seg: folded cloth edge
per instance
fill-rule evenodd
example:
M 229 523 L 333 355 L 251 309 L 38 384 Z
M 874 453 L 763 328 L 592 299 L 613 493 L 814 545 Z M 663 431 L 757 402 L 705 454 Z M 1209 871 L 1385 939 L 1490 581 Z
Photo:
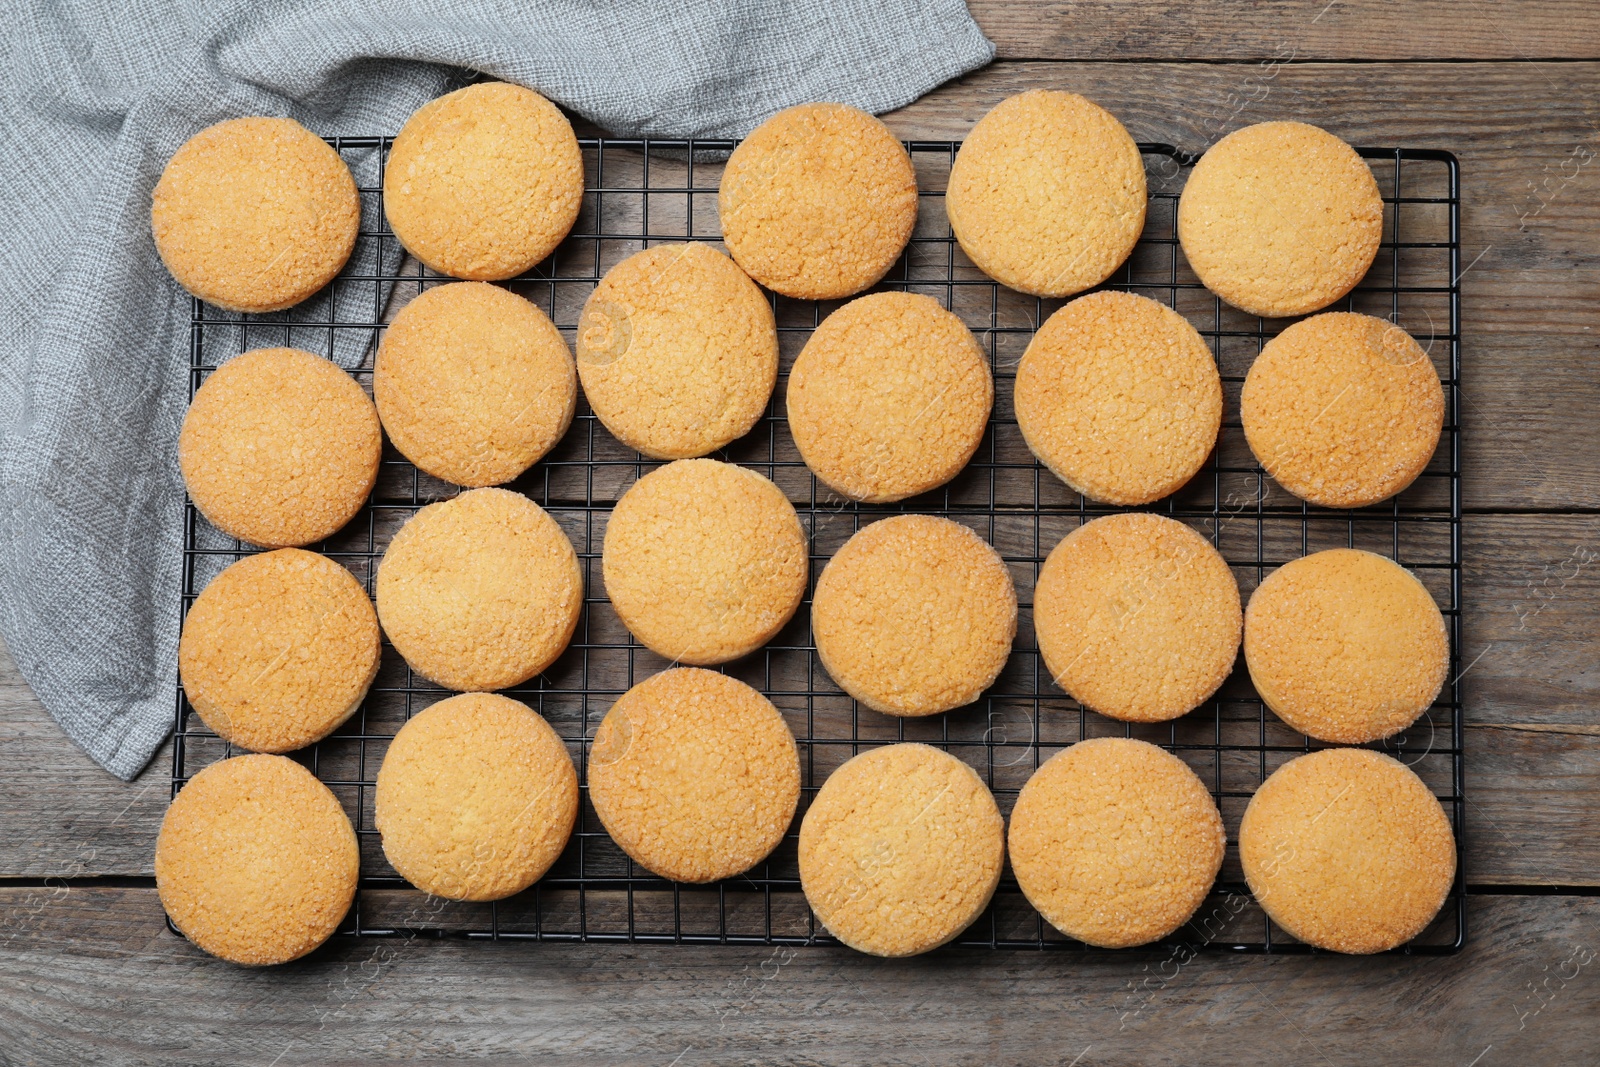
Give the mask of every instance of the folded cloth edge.
M 990 62 L 995 51 L 958 0 L 919 6 L 909 28 L 888 45 L 864 37 L 827 43 L 858 53 L 859 71 L 840 81 L 838 64 L 824 65 L 746 96 L 715 126 L 698 127 L 688 110 L 631 120 L 599 93 L 580 91 L 552 74 L 547 65 L 490 46 L 388 49 L 374 37 L 356 51 L 312 57 L 314 66 L 272 78 L 227 72 L 229 43 L 211 42 L 204 63 L 189 66 L 178 83 L 128 108 L 88 209 L 101 226 L 85 226 L 89 239 L 130 230 L 140 235 L 140 256 L 117 258 L 81 241 L 59 261 L 58 276 L 144 299 L 153 310 L 145 336 L 171 359 L 164 367 L 137 368 L 115 397 L 75 395 L 109 351 L 113 359 L 123 338 L 109 299 L 52 300 L 41 321 L 42 344 L 23 356 L 22 407 L 14 422 L 0 427 L 0 574 L 0 630 L 20 671 L 61 728 L 101 766 L 125 781 L 136 777 L 170 734 L 176 714 L 183 491 L 175 460 L 176 430 L 187 402 L 189 299 L 161 269 L 148 235 L 148 195 L 161 164 L 176 146 L 150 115 L 197 104 L 193 129 L 235 114 L 288 113 L 322 133 L 367 134 L 391 129 L 358 128 L 361 116 L 340 112 L 338 128 L 319 128 L 313 98 L 337 84 L 351 67 L 387 53 L 414 69 L 447 62 L 529 85 L 609 131 L 623 135 L 740 136 L 776 109 L 813 99 L 833 99 L 879 113 L 905 105 L 941 83 Z M 132 573 L 134 587 L 63 613 L 52 598 L 86 573 L 100 577 Z M 117 457 L 128 466 L 110 470 L 84 431 L 108 428 L 137 439 Z M 451 73 L 442 67 L 406 111 L 451 86 Z M 202 96 L 219 73 L 243 79 L 246 89 Z M 77 422 L 51 417 L 55 402 L 76 403 Z M 78 489 L 60 476 L 73 469 Z

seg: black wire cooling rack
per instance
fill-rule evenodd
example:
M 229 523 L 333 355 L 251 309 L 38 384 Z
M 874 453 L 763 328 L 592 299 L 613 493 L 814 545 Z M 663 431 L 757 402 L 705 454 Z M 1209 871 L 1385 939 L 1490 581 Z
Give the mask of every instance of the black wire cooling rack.
M 773 299 L 783 353 L 779 381 L 766 415 L 751 433 L 715 455 L 764 472 L 788 493 L 810 535 L 811 578 L 860 526 L 898 511 L 939 514 L 973 527 L 1001 552 L 1017 585 L 1021 607 L 1016 648 L 998 682 L 973 706 L 925 720 L 892 719 L 858 707 L 821 670 L 810 635 L 808 601 L 767 649 L 723 668 L 769 695 L 798 738 L 804 781 L 800 815 L 831 770 L 864 747 L 925 740 L 967 761 L 986 779 L 1007 815 L 1028 775 L 1052 753 L 1087 736 L 1142 737 L 1179 755 L 1206 781 L 1222 811 L 1230 843 L 1214 894 L 1165 950 L 1308 951 L 1264 916 L 1244 885 L 1236 849 L 1239 818 L 1256 787 L 1278 765 L 1317 746 L 1264 709 L 1241 665 L 1212 702 L 1172 723 L 1129 726 L 1086 711 L 1053 686 L 1036 650 L 1031 621 L 1032 588 L 1044 558 L 1065 533 L 1112 508 L 1084 501 L 1035 462 L 1020 436 L 1011 401 L 1016 365 L 1035 329 L 1061 302 L 1025 297 L 990 281 L 964 257 L 951 235 L 941 200 L 957 143 L 909 142 L 921 192 L 919 218 L 909 248 L 880 287 L 929 293 L 963 318 L 987 348 L 997 387 L 993 418 L 973 462 L 947 487 L 892 506 L 842 500 L 808 473 L 788 433 L 783 404 L 789 365 L 813 328 L 838 304 Z M 1223 377 L 1227 417 L 1214 456 L 1186 488 L 1151 509 L 1199 529 L 1230 563 L 1246 598 L 1272 568 L 1311 551 L 1338 546 L 1366 547 L 1395 558 L 1419 576 L 1443 609 L 1451 637 L 1451 681 L 1417 725 L 1380 746 L 1412 766 L 1445 805 L 1460 844 L 1463 825 L 1462 703 L 1458 677 L 1462 599 L 1459 388 L 1459 172 L 1454 156 L 1438 150 L 1363 149 L 1384 194 L 1386 238 L 1368 278 L 1337 307 L 1390 318 L 1427 347 L 1443 381 L 1448 410 L 1435 459 L 1410 489 L 1381 506 L 1349 512 L 1309 507 L 1278 488 L 1248 453 L 1237 417 L 1239 390 L 1251 360 L 1283 324 L 1246 316 L 1211 296 L 1187 267 L 1176 239 L 1176 200 L 1193 157 L 1165 144 L 1142 144 L 1151 193 L 1146 230 L 1130 260 L 1104 287 L 1136 291 L 1175 306 L 1209 341 Z M 375 776 L 389 741 L 409 716 L 449 694 L 414 674 L 386 642 L 379 677 L 358 713 L 334 735 L 296 755 L 340 797 L 359 835 L 362 871 L 356 904 L 342 927 L 346 934 L 566 941 L 801 944 L 832 943 L 801 895 L 796 854 L 799 816 L 775 854 L 745 875 L 709 887 L 674 885 L 636 867 L 605 834 L 585 793 L 573 841 L 547 876 L 523 894 L 494 904 L 462 904 L 428 897 L 405 884 L 385 861 L 372 817 Z M 583 403 L 558 448 L 512 486 L 541 504 L 571 535 L 586 575 L 584 612 L 571 647 L 547 672 L 509 694 L 535 707 L 562 734 L 583 777 L 594 728 L 621 692 L 669 664 L 631 639 L 604 595 L 599 562 L 611 502 L 654 464 L 616 442 Z M 552 257 L 509 286 L 545 309 L 571 342 L 584 298 L 610 266 L 653 242 L 720 239 L 715 193 L 730 141 L 582 140 L 587 190 L 578 224 Z M 353 262 L 323 293 L 291 312 L 241 317 L 194 301 L 190 390 L 224 359 L 250 348 L 283 344 L 331 355 L 370 390 L 371 356 L 385 319 L 424 288 L 449 281 L 405 259 L 381 212 L 382 169 L 389 137 L 333 139 L 362 190 L 362 228 Z M 394 532 L 416 509 L 459 491 L 422 474 L 387 446 L 374 496 L 348 528 L 316 549 L 348 567 L 370 592 L 377 562 Z M 957 941 L 966 946 L 1092 950 L 1058 934 L 1029 907 L 1008 872 L 991 906 Z M 216 572 L 250 550 L 214 530 L 188 505 L 183 556 L 183 611 Z M 178 692 L 173 792 L 203 766 L 234 753 L 195 714 Z M 1402 952 L 1439 955 L 1459 950 L 1466 938 L 1465 884 L 1459 869 L 1450 900 L 1434 924 Z

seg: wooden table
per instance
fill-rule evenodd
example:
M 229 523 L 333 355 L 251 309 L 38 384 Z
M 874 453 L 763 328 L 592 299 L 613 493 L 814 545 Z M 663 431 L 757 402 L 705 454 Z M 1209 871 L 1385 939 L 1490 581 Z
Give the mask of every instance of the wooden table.
M 403 1056 L 432 1060 L 469 1055 L 670 1064 L 706 1062 L 1043 1062 L 1065 1064 L 1328 1063 L 1559 1064 L 1600 1062 L 1600 716 L 1600 347 L 1600 7 L 1591 0 L 1485 3 L 1293 0 L 1252 5 L 975 0 L 972 10 L 1001 53 L 995 64 L 887 117 L 903 138 L 960 138 L 994 102 L 1031 86 L 1078 90 L 1121 116 L 1136 138 L 1199 149 L 1239 125 L 1276 118 L 1314 120 L 1356 144 L 1449 148 L 1460 157 L 1463 177 L 1465 612 L 1470 943 L 1450 958 L 1200 957 L 1178 969 L 1150 951 L 1091 955 L 953 951 L 900 963 L 867 959 L 841 949 L 649 948 L 341 940 L 300 963 L 264 972 L 219 965 L 165 930 L 150 873 L 153 842 L 168 797 L 167 752 L 132 786 L 108 777 L 58 732 L 6 657 L 0 669 L 0 1062 L 328 1063 Z

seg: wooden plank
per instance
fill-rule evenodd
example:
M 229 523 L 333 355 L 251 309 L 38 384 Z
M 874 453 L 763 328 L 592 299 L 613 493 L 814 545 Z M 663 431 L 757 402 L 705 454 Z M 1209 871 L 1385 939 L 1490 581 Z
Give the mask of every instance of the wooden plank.
M 1272 75 L 1235 65 L 998 62 L 885 118 L 905 138 L 960 139 L 995 102 L 1028 88 L 1067 89 L 1085 94 L 1118 115 L 1136 138 L 1198 151 L 1238 127 L 1263 120 L 1296 119 L 1318 122 L 1355 144 L 1443 148 L 1459 156 L 1463 176 L 1462 245 L 1465 504 L 1471 508 L 1600 508 L 1600 454 L 1582 431 L 1600 404 L 1600 335 L 1593 304 L 1600 287 L 1600 87 L 1600 63 L 1366 64 L 1299 64 L 1276 67 Z
M 1462 682 L 1469 720 L 1466 772 L 1469 877 L 1477 883 L 1594 884 L 1596 865 L 1590 830 L 1600 809 L 1600 726 L 1595 725 L 1600 696 L 1595 649 L 1600 646 L 1600 521 L 1593 516 L 1520 516 L 1472 517 L 1467 521 Z
M 1274 0 L 1241 5 L 1215 0 L 1157 5 L 1120 3 L 1116 0 L 970 0 L 970 10 L 1003 59 L 1101 60 L 1112 59 L 1219 60 L 1387 60 L 1593 58 L 1600 35 L 1600 10 L 1586 0 L 1465 4 L 1442 0 L 1414 0 L 1403 5 L 1379 0 Z
M 0 642 L 0 827 L 0 875 L 77 877 L 107 874 L 140 874 L 150 871 L 156 831 L 170 796 L 170 749 L 164 745 L 144 775 L 133 783 L 123 783 L 96 765 L 62 733 L 26 684 L 7 651 Z
M 1600 288 L 1600 166 L 1588 165 L 1550 200 L 1529 199 L 1522 183 L 1553 172 L 1588 132 L 1600 91 L 1600 64 L 1379 65 L 1282 67 L 1267 97 L 1233 118 L 1234 125 L 1259 118 L 1314 116 L 1357 142 L 1438 145 L 1460 153 L 1466 176 L 1466 257 L 1490 250 L 1466 276 L 1468 505 L 1483 508 L 1600 507 L 1600 456 L 1584 434 L 1600 401 L 1592 298 Z M 1591 651 L 1599 637 L 1588 568 L 1567 593 L 1559 578 L 1600 534 L 1588 519 L 1474 517 L 1468 522 L 1469 612 L 1465 659 L 1484 655 L 1470 670 L 1467 689 L 1471 717 L 1469 794 L 1487 822 L 1508 829 L 1500 846 L 1488 831 L 1469 838 L 1469 873 L 1478 882 L 1593 883 L 1595 848 L 1577 828 L 1595 810 L 1588 725 L 1597 701 Z M 148 871 L 153 836 L 166 800 L 164 753 L 143 780 L 127 788 L 102 773 L 60 735 L 5 658 L 0 670 L 0 772 L 0 875 L 131 874 Z M 1240 69 L 1200 65 L 1003 63 L 940 91 L 889 118 L 903 137 L 960 137 L 993 102 L 1032 84 L 1083 90 L 1120 114 L 1138 137 L 1196 147 L 1215 137 L 1204 116 L 1227 113 L 1227 96 L 1239 89 Z M 1525 623 L 1522 616 L 1554 580 L 1562 595 Z
M 1600 127 L 1600 64 L 1300 64 L 1276 68 L 1269 74 L 1240 65 L 1003 62 L 958 81 L 885 118 L 905 139 L 961 139 L 982 114 L 1007 95 L 1035 86 L 1082 91 L 1120 115 L 1136 137 L 1198 151 L 1240 125 L 1271 119 L 1315 119 L 1357 144 L 1446 148 L 1460 156 L 1463 178 L 1462 243 L 1465 499 L 1468 508 L 1600 509 L 1600 454 L 1574 433 L 1600 400 L 1600 343 L 1591 306 L 1600 284 Z M 1422 336 L 1444 330 L 1449 312 L 1443 297 L 1414 297 L 1402 305 L 1402 323 Z M 715 163 L 699 163 L 693 235 L 715 241 Z M 659 235 L 690 233 L 681 205 L 657 197 L 651 209 L 651 227 Z M 1445 238 L 1443 209 L 1414 205 L 1405 209 L 1407 233 Z M 625 150 L 607 154 L 607 184 L 626 185 L 638 165 Z M 638 225 L 625 196 L 607 200 L 616 231 Z M 1032 313 L 1033 303 L 1002 294 L 1002 318 L 1010 324 Z M 683 163 L 661 158 L 653 163 L 654 181 L 682 180 Z M 1444 253 L 1416 253 L 1416 263 L 1449 277 Z M 584 293 L 564 288 L 558 314 L 573 317 Z M 943 235 L 943 219 L 923 217 L 918 232 Z M 1153 183 L 1155 191 L 1179 192 L 1182 175 Z M 1201 299 L 1185 309 L 1209 321 L 1211 303 Z M 1442 181 L 1426 189 L 1406 187 L 1407 195 L 1442 193 Z M 921 180 L 937 188 L 944 174 L 931 167 Z M 619 258 L 632 248 L 618 247 L 602 255 Z
M 0 1041 L 7 1062 L 333 1064 L 400 1056 L 434 1063 L 461 1056 L 540 1057 L 540 1063 L 983 1063 L 1128 1064 L 1433 1063 L 1492 1065 L 1589 1062 L 1600 1027 L 1600 902 L 1590 897 L 1479 896 L 1470 900 L 1473 937 L 1461 955 L 1441 958 L 1237 957 L 1136 950 L 1115 954 L 944 952 L 912 960 L 883 962 L 835 948 L 650 948 L 337 939 L 307 959 L 275 969 L 245 970 L 210 959 L 165 930 L 154 890 L 129 888 L 0 889 L 10 939 L 0 957 Z
M 1588 729 L 1531 724 L 1496 723 L 1470 726 L 1467 739 L 1468 805 L 1467 872 L 1473 884 L 1588 885 L 1600 883 L 1596 870 L 1600 853 L 1590 829 L 1600 805 L 1600 738 Z M 142 779 L 125 785 L 91 766 L 77 770 L 75 764 L 88 762 L 35 703 L 30 707 L 11 706 L 7 714 L 30 724 L 27 734 L 10 733 L 0 765 L 7 786 L 0 790 L 0 821 L 9 831 L 0 845 L 0 877 L 149 876 L 156 833 L 166 806 L 170 756 L 164 748 Z
M 1469 65 L 1379 63 L 1358 65 L 1314 63 L 1281 65 L 1268 77 L 1238 64 L 996 62 L 884 117 L 902 138 L 960 139 L 995 103 L 1025 89 L 1046 88 L 1081 92 L 1118 116 L 1137 140 L 1164 142 L 1199 151 L 1233 130 L 1254 122 L 1285 119 L 1315 122 L 1353 143 L 1447 149 L 1461 158 L 1464 178 L 1464 249 L 1495 244 L 1502 255 L 1480 262 L 1473 273 L 1508 267 L 1595 268 L 1594 254 L 1600 246 L 1600 203 L 1582 194 L 1600 171 L 1600 162 L 1573 151 L 1594 146 L 1600 134 L 1600 63 L 1484 63 Z M 1557 323 L 1570 331 L 1585 321 L 1578 316 Z M 1512 315 L 1510 325 L 1532 321 Z
M 1600 509 L 1600 454 L 1574 433 L 1600 401 L 1600 347 L 1591 307 L 1600 286 L 1600 162 L 1600 63 L 1299 64 L 1263 71 L 1240 65 L 1002 62 L 950 85 L 885 118 L 905 138 L 961 139 L 982 114 L 1006 95 L 1036 86 L 1083 91 L 1118 114 L 1138 138 L 1198 151 L 1238 126 L 1269 119 L 1312 118 L 1357 144 L 1446 148 L 1459 154 L 1463 176 L 1462 225 L 1465 501 L 1468 508 Z M 680 197 L 653 197 L 649 222 L 654 235 L 717 240 L 716 163 L 702 161 L 695 166 L 696 201 L 691 227 Z M 1444 330 L 1449 312 L 1443 297 L 1406 297 L 1400 321 L 1423 337 Z M 560 323 L 574 323 L 587 287 L 530 285 L 527 295 L 553 308 Z M 626 149 L 607 153 L 606 185 L 616 188 L 638 183 L 641 156 Z M 1407 234 L 1445 238 L 1443 209 L 1414 205 L 1405 209 Z M 606 199 L 608 233 L 640 229 L 640 205 L 614 193 Z M 652 183 L 677 185 L 687 177 L 683 161 L 662 157 L 652 162 Z M 1034 302 L 1002 293 L 1001 319 L 1011 325 L 1032 315 Z M 619 491 L 632 469 L 615 468 L 593 485 L 596 493 Z M 1417 252 L 1415 263 L 1448 278 L 1445 254 Z M 636 247 L 618 240 L 600 250 L 601 270 Z M 582 454 L 587 445 L 574 433 L 554 455 L 563 459 Z M 601 433 L 599 453 L 618 459 L 632 456 Z M 943 219 L 924 215 L 918 233 L 944 236 Z M 1154 183 L 1155 191 L 1178 192 L 1183 178 L 1176 173 Z M 1209 322 L 1210 300 L 1198 299 L 1184 309 Z M 943 183 L 942 169 L 930 165 L 921 177 L 926 188 Z M 1441 194 L 1442 180 L 1425 189 L 1406 187 L 1406 195 Z M 792 359 L 801 338 L 786 335 L 785 360 Z M 573 254 L 587 264 L 593 248 L 583 242 Z M 975 316 L 987 325 L 987 295 Z
M 1461 653 L 1470 719 L 1478 723 L 1523 724 L 1580 735 L 1600 735 L 1595 712 L 1600 706 L 1600 577 L 1600 520 L 1592 516 L 1470 516 L 1465 524 L 1465 631 Z
M 1575 729 L 1534 724 L 1487 724 L 1468 726 L 1466 742 L 1466 867 L 1469 883 L 1483 885 L 1593 886 L 1599 883 L 1593 827 L 1600 812 L 1600 735 Z
M 1600 885 L 1600 844 L 1588 830 L 1600 812 L 1600 728 L 1594 725 L 1600 690 L 1593 649 L 1600 646 L 1600 516 L 1469 516 L 1465 534 L 1465 606 L 1462 658 L 1467 706 L 1467 875 L 1474 884 Z M 0 823 L 10 832 L 0 839 L 0 876 L 148 875 L 155 834 L 166 805 L 170 755 L 164 748 L 142 779 L 126 786 L 95 768 L 59 731 L 27 689 L 8 657 L 0 656 Z

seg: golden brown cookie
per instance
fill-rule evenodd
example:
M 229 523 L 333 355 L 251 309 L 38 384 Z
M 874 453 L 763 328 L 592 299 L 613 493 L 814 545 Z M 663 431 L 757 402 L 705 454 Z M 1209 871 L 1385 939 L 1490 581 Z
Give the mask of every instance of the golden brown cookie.
M 951 227 L 965 254 L 985 273 L 1008 287 L 1038 296 L 1061 297 L 1085 290 L 1105 280 L 1128 258 L 1142 230 L 1146 211 L 1146 181 L 1142 157 L 1134 140 L 1115 117 L 1080 95 L 1062 91 L 1032 90 L 1008 98 L 988 112 L 970 131 L 951 168 L 945 204 Z
M 1384 206 L 1370 168 L 1347 143 L 1321 129 L 1304 123 L 1277 121 L 1248 126 L 1221 138 L 1195 165 L 1182 192 L 1178 210 L 1178 236 L 1188 262 L 1207 288 L 1227 302 L 1251 314 L 1272 318 L 1302 315 L 1325 307 L 1355 288 L 1372 264 L 1381 240 Z
M 983 350 L 961 320 L 928 296 L 885 291 L 860 298 L 831 313 L 811 335 L 790 372 L 786 403 L 790 430 L 806 464 L 824 483 L 845 496 L 869 502 L 893 502 L 941 486 L 960 472 L 980 445 L 993 403 L 993 381 Z
M 186 783 L 166 811 L 156 845 L 154 871 L 161 904 L 178 929 L 192 942 L 209 953 L 238 964 L 256 966 L 284 963 L 310 953 L 335 931 L 355 897 L 359 857 L 356 835 L 336 796 L 303 767 L 284 756 L 252 754 L 227 759 L 204 768 Z
M 179 437 L 179 466 L 191 499 L 207 520 L 227 535 L 267 548 L 305 545 L 325 539 L 346 525 L 363 505 L 376 482 L 383 441 L 377 413 L 368 396 L 348 373 L 323 357 L 288 347 L 248 351 L 213 371 L 194 394 Z
M 705 883 L 740 874 L 761 861 L 775 848 L 791 824 L 800 794 L 800 766 L 795 740 L 779 712 L 763 695 L 737 679 L 699 668 L 676 668 L 657 674 L 632 687 L 611 707 L 596 733 L 588 766 L 589 794 L 604 828 L 632 859 L 657 875 L 679 882 Z
M 923 515 L 901 515 L 877 521 L 855 533 L 827 564 L 817 582 L 812 608 L 812 627 L 818 655 L 829 675 L 849 694 L 876 711 L 899 716 L 925 716 L 969 704 L 995 681 L 1009 656 L 1017 625 L 1017 596 L 1007 567 L 997 552 L 977 533 L 951 520 Z
M 375 360 L 374 399 L 385 430 L 401 453 L 421 470 L 455 484 L 477 488 L 511 481 L 549 452 L 567 430 L 575 408 L 577 388 L 573 359 L 562 336 L 543 311 L 518 295 L 484 282 L 460 282 L 428 289 L 403 307 L 386 331 Z
M 1240 826 L 1239 847 L 1244 874 L 1254 896 L 1273 921 L 1300 940 L 1331 951 L 1362 954 L 1385 951 L 1409 941 L 1423 931 L 1440 910 L 1455 877 L 1456 851 L 1451 826 L 1440 803 L 1413 771 L 1390 757 L 1370 750 L 1342 748 L 1313 752 L 1287 762 L 1266 780 L 1249 803 Z
M 1389 322 L 1357 313 L 1329 312 L 1296 323 L 1267 343 L 1250 369 L 1241 393 L 1241 415 L 1246 439 L 1259 462 L 1286 490 L 1312 503 L 1333 508 L 1362 508 L 1395 495 L 1409 486 L 1429 463 L 1441 434 L 1445 404 L 1441 382 L 1425 351 L 1403 329 Z
M 754 470 L 709 459 L 682 460 L 648 473 L 622 495 L 608 521 L 603 548 L 603 572 L 608 596 L 624 624 L 645 645 L 671 661 L 700 665 L 727 662 L 764 646 L 791 619 L 805 591 L 808 574 L 807 540 L 795 510 L 779 488 Z
M 1208 894 L 1224 857 L 1225 833 L 1219 810 L 1203 783 L 1181 759 L 1141 740 L 1104 737 L 1078 742 L 1047 760 L 1024 785 L 1012 814 L 1007 842 L 1013 870 L 1026 899 L 1059 931 L 1097 947 L 1123 949 L 1167 937 L 1187 922 Z
M 907 743 L 869 749 L 838 767 L 819 790 L 801 824 L 798 857 L 802 888 L 812 909 L 826 930 L 849 947 L 877 956 L 904 957 L 928 951 L 955 939 L 990 903 L 1005 859 L 1004 822 L 992 795 L 974 770 L 953 756 L 923 744 Z
M 366 592 L 347 569 L 324 557 L 301 549 L 287 548 L 243 558 L 227 567 L 195 599 L 184 620 L 179 649 L 179 672 L 186 695 L 205 724 L 227 741 L 253 751 L 281 753 L 304 747 L 328 735 L 356 711 L 377 674 L 380 652 L 378 620 Z
M 386 858 L 402 877 L 430 895 L 456 900 L 496 901 L 521 891 L 542 877 L 565 848 L 577 816 L 578 778 L 565 745 L 546 721 L 523 703 L 497 694 L 465 693 L 434 704 L 406 722 L 389 745 L 376 779 L 374 819 Z
M 384 171 L 383 203 L 390 227 L 406 249 L 435 271 L 471 280 L 492 281 L 519 275 L 544 259 L 568 233 L 578 216 L 584 189 L 583 157 L 570 123 L 556 106 L 533 90 L 503 82 L 474 84 L 428 102 L 409 118 L 393 142 Z
M 544 670 L 564 651 L 575 629 L 582 605 L 583 579 L 572 544 L 555 520 L 529 499 L 508 490 L 485 487 L 421 509 L 398 531 L 380 561 L 376 584 L 377 611 L 385 633 L 413 670 L 442 686 L 462 691 L 497 690 L 520 684 Z
M 577 330 L 578 371 L 588 400 L 598 418 L 620 441 L 654 459 L 678 459 L 702 456 L 745 435 L 764 412 L 776 380 L 779 346 L 771 307 L 757 286 L 728 258 L 707 245 L 697 242 L 653 247 L 625 259 L 606 274 L 586 302 Z
M 1015 406 L 1020 429 L 1032 452 L 1069 486 L 1093 500 L 1125 506 L 1148 503 L 1174 493 L 1197 473 L 1213 449 L 1221 425 L 1222 389 L 1216 364 L 1204 340 L 1182 315 L 1153 299 L 1118 291 L 1102 291 L 1078 298 L 1055 312 L 1032 339 L 1019 365 L 1015 383 Z
M 220 122 L 194 135 L 170 158 L 153 192 L 151 223 L 157 251 L 176 280 L 192 294 L 220 308 L 251 313 L 281 310 L 305 300 L 339 274 L 353 250 L 360 219 L 360 199 L 349 169 L 330 145 L 289 118 L 249 117 Z
M 1264 703 L 1293 728 L 1312 737 L 1336 743 L 1359 744 L 1390 736 L 1410 726 L 1435 700 L 1448 674 L 1449 638 L 1442 614 L 1422 582 L 1394 561 L 1367 551 L 1346 548 L 1322 551 L 1292 561 L 1267 576 L 1251 597 L 1244 624 L 1244 651 L 1251 678 Z
M 1166 721 L 1183 715 L 1209 698 L 1229 675 L 1239 647 L 1242 619 L 1239 590 L 1230 569 L 1215 548 L 1193 529 L 1175 520 L 1145 513 L 1126 513 L 1097 518 L 1072 532 L 1055 547 L 1042 567 L 1034 593 L 1034 626 L 1043 661 L 1057 685 L 1091 710 L 1115 719 L 1136 722 Z
M 809 300 L 839 299 L 858 293 L 881 279 L 906 247 L 915 224 L 918 197 L 914 171 L 907 150 L 878 118 L 843 104 L 813 103 L 782 110 L 752 131 L 730 155 L 721 180 L 718 201 L 723 237 L 733 259 L 755 280 L 782 295 Z

